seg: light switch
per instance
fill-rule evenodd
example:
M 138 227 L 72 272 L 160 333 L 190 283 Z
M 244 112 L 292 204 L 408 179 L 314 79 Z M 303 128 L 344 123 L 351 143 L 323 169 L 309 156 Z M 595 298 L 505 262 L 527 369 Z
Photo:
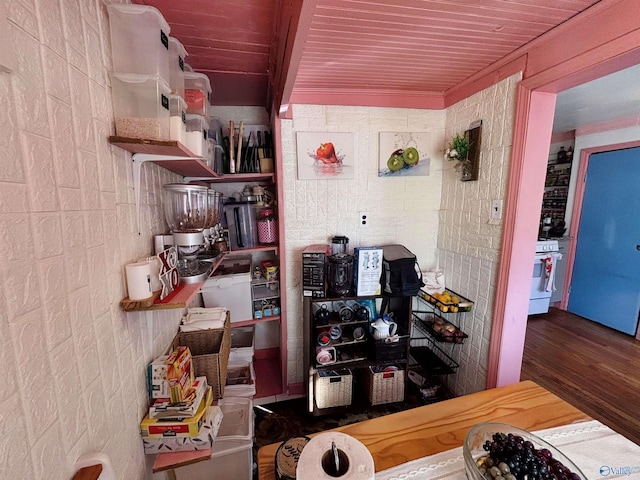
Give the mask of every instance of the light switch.
M 490 218 L 493 220 L 500 220 L 502 217 L 502 201 L 500 200 L 493 200 L 492 202 Z

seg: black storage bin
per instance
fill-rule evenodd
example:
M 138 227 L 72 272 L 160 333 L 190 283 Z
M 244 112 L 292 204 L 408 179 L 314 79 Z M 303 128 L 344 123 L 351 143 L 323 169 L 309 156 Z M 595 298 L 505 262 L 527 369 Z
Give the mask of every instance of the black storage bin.
M 376 340 L 370 343 L 373 344 L 372 359 L 377 362 L 393 362 L 406 360 L 410 336 L 408 335 L 399 335 L 397 341 L 393 342 L 389 342 L 385 339 L 381 340 Z

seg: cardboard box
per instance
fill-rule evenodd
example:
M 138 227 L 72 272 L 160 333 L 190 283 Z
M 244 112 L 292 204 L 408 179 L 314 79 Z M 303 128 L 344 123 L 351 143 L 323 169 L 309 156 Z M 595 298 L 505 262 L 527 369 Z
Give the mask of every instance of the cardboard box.
M 178 421 L 169 421 L 162 419 L 152 418 L 147 414 L 140 424 L 141 430 L 141 436 L 144 438 L 163 438 L 168 437 L 185 438 L 198 436 L 204 419 L 204 415 L 207 408 L 212 402 L 212 389 L 208 386 L 206 396 L 200 404 L 196 413 L 193 417 L 186 418 Z
M 211 448 L 216 437 L 223 417 L 220 407 L 216 406 L 209 406 L 206 410 L 201 428 L 199 434 L 195 437 L 178 438 L 174 437 L 150 438 L 144 438 L 143 442 L 145 454 L 155 454 L 165 452 L 174 452 L 203 450 Z
M 354 281 L 353 286 L 357 296 L 381 295 L 381 291 L 380 278 L 382 274 L 382 269 L 383 249 L 376 247 L 356 247 L 354 250 L 354 273 L 353 277 Z
M 193 385 L 194 379 L 194 369 L 192 363 L 191 353 L 188 347 L 184 346 L 177 346 L 169 356 L 162 356 L 155 360 L 149 365 L 148 372 L 150 398 L 155 399 L 161 398 L 169 399 L 173 402 L 180 402 L 186 400 Z
M 196 377 L 191 393 L 186 401 L 180 402 L 171 402 L 170 399 L 155 399 L 149 409 L 149 414 L 150 418 L 156 418 L 180 420 L 181 419 L 194 416 L 208 388 L 206 376 Z

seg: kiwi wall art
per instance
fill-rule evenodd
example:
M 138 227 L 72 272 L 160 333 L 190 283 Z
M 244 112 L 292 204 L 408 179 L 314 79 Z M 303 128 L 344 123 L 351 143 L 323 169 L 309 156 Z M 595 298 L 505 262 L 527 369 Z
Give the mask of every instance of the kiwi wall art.
M 379 171 L 378 176 L 383 177 L 418 176 L 428 176 L 430 173 L 430 158 L 427 153 L 431 151 L 431 133 L 427 132 L 380 132 L 379 137 Z
M 325 179 L 354 179 L 355 153 L 355 134 L 342 132 L 297 132 L 296 138 L 297 144 L 297 157 L 298 179 L 302 180 Z

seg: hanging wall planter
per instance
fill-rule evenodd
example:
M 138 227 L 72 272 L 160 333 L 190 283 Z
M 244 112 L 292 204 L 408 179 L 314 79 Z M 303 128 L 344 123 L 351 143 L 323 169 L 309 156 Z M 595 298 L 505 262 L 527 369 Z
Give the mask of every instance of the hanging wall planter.
M 465 131 L 463 135 L 457 134 L 451 141 L 445 153 L 445 158 L 457 162 L 454 168 L 458 174 L 461 181 L 472 181 L 478 179 L 479 164 L 480 146 L 481 120 L 477 126 L 469 130 Z

